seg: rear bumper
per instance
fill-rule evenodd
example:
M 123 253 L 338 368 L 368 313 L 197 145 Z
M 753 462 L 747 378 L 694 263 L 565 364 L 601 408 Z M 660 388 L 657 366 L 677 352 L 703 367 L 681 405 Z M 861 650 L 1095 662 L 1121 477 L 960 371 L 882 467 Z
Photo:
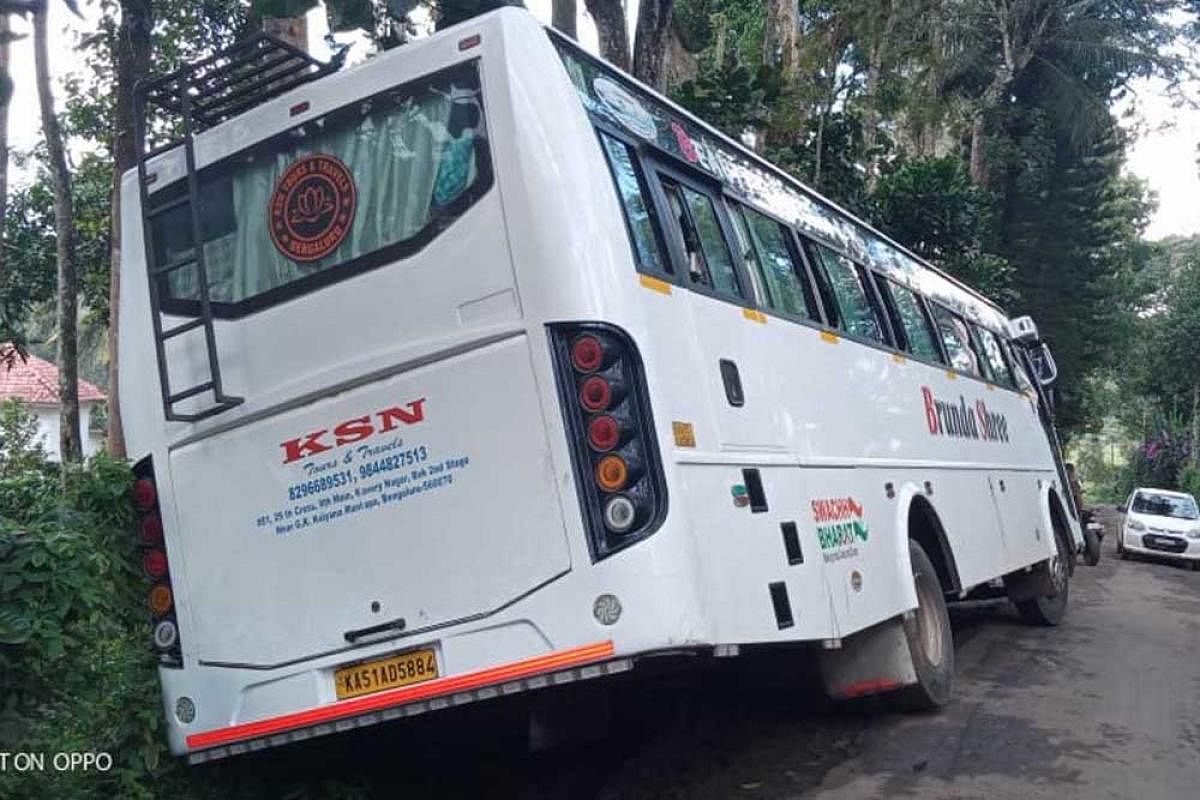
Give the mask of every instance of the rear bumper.
M 190 734 L 186 739 L 189 762 L 198 763 L 418 714 L 433 710 L 624 672 L 632 668 L 631 658 L 614 658 L 614 642 L 607 640 L 467 673 L 443 677 L 432 681 L 329 704 L 306 710 Z

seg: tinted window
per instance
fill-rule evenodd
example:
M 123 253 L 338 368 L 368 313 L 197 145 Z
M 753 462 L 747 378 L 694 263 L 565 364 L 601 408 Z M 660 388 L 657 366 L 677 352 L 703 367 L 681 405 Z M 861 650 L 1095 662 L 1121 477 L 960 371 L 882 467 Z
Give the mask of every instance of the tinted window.
M 740 297 L 742 293 L 733 261 L 723 235 L 712 198 L 707 194 L 664 176 L 661 183 L 672 213 L 677 223 L 689 275 L 693 282 L 703 284 L 723 293 Z
M 293 291 L 340 279 L 406 255 L 437 235 L 479 197 L 492 180 L 478 72 L 473 62 L 446 70 L 422 81 L 393 89 L 314 119 L 199 171 L 201 228 L 210 296 L 217 312 L 262 305 L 286 286 Z M 159 267 L 188 264 L 194 253 L 188 203 L 154 216 L 153 207 L 187 194 L 182 180 L 153 194 L 149 210 L 153 263 Z M 163 281 L 166 296 L 187 302 L 198 298 L 198 274 L 194 262 L 167 273 Z
M 645 271 L 659 272 L 668 271 L 661 255 L 642 182 L 630 148 L 627 144 L 601 132 L 600 137 L 624 211 L 639 269 Z
M 976 376 L 981 376 L 977 357 L 972 349 L 969 330 L 965 321 L 961 318 L 938 304 L 931 304 L 933 316 L 951 365 L 954 369 Z
M 853 262 L 822 245 L 811 243 L 810 250 L 814 258 L 814 265 L 823 276 L 828 287 L 830 298 L 835 306 L 836 316 L 831 321 L 837 327 L 852 335 L 881 342 L 884 341 L 881 324 L 877 317 L 858 269 Z
M 1034 386 L 1026 372 L 1016 346 L 1010 344 L 1006 342 L 1002 345 L 1006 352 L 1009 362 L 1012 366 L 1012 372 L 1016 379 L 1018 389 L 1023 392 L 1031 392 L 1035 391 Z
M 980 328 L 976 329 L 985 359 L 990 368 L 991 377 L 997 383 L 1010 388 L 1015 388 L 1014 380 L 998 339 L 991 331 Z
M 734 215 L 748 239 L 751 249 L 748 261 L 757 274 L 764 289 L 766 305 L 774 310 L 797 316 L 804 316 L 814 320 L 819 320 L 815 299 L 802 267 L 796 260 L 789 242 L 790 232 L 780 223 L 752 209 L 739 206 Z
M 941 362 L 942 358 L 931 324 L 922 308 L 918 297 L 908 288 L 889 281 L 880 281 L 889 294 L 895 311 L 899 327 L 903 330 L 906 341 L 906 350 L 913 355 L 928 361 Z

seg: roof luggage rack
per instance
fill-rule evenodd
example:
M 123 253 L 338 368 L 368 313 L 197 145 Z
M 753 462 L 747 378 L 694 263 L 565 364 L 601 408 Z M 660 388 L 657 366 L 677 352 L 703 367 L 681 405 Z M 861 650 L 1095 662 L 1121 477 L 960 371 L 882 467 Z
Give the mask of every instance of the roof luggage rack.
M 318 62 L 300 49 L 261 32 L 207 58 L 137 86 L 135 94 L 135 133 L 139 154 L 137 168 L 150 291 L 151 312 L 164 413 L 166 420 L 196 422 L 238 406 L 244 399 L 224 392 L 215 336 L 209 281 L 203 247 L 194 246 L 188 256 L 163 264 L 155 263 L 152 219 L 186 205 L 190 208 L 189 223 L 192 243 L 202 242 L 200 189 L 195 157 L 194 138 L 197 133 L 222 123 L 269 100 L 339 69 L 344 59 L 344 49 L 328 63 Z M 177 391 L 172 391 L 166 353 L 166 341 L 201 329 L 204 336 L 209 378 Z M 152 204 L 149 187 L 148 161 L 182 146 L 185 153 L 186 195 Z M 164 330 L 161 295 L 172 272 L 191 267 L 196 276 L 196 317 Z M 181 412 L 177 407 L 181 402 L 211 393 L 211 404 Z M 159 144 L 148 143 L 148 132 L 157 132 L 168 130 L 175 137 Z

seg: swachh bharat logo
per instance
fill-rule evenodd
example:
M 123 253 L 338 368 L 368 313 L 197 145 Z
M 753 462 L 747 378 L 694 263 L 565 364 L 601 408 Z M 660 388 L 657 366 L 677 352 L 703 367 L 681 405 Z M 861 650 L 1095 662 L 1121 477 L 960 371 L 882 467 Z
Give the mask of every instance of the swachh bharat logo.
M 817 499 L 811 501 L 812 514 L 816 527 L 817 537 L 824 559 L 827 563 L 854 557 L 859 554 L 858 545 L 867 541 L 869 537 L 869 528 L 865 520 L 863 507 L 852 496 L 843 498 Z

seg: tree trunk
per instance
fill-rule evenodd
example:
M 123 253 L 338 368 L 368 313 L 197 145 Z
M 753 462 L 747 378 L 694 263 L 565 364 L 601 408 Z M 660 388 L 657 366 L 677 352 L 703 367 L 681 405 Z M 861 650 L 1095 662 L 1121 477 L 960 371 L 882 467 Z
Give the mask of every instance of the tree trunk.
M 777 67 L 780 71 L 784 84 L 791 85 L 796 77 L 798 66 L 798 32 L 797 3 L 793 0 L 769 0 L 767 9 L 766 26 L 763 44 L 763 60 L 765 64 Z
M 1200 381 L 1193 385 L 1192 416 L 1191 445 L 1190 455 L 1193 468 L 1200 468 Z
M 648 85 L 661 91 L 665 90 L 664 56 L 671 27 L 673 0 L 640 0 L 635 40 L 634 65 L 634 75 Z
M 596 26 L 601 57 L 623 70 L 630 71 L 630 51 L 626 18 L 623 0 L 585 0 L 586 9 L 592 17 Z
M 110 219 L 110 292 L 108 341 L 108 410 L 107 449 L 112 456 L 124 458 L 126 454 L 119 400 L 120 267 L 122 242 L 122 212 L 120 188 L 123 174 L 137 165 L 138 146 L 135 137 L 134 85 L 149 72 L 153 18 L 150 0 L 121 0 L 121 18 L 115 50 L 115 85 L 113 142 L 114 167 Z
M 985 151 L 986 143 L 986 118 L 984 109 L 977 109 L 974 114 L 972 121 L 970 147 L 970 157 L 969 170 L 972 183 L 980 187 L 987 187 L 987 167 Z
M 552 27 L 572 38 L 577 38 L 577 0 L 552 0 Z
M 878 141 L 878 129 L 881 118 L 879 106 L 879 90 L 881 81 L 889 55 L 889 47 L 901 14 L 896 0 L 891 0 L 887 4 L 880 30 L 874 32 L 874 41 L 869 49 L 863 103 L 863 133 L 864 153 L 866 160 L 866 175 L 868 187 L 873 188 L 879 175 L 874 150 Z
M 7 178 L 8 156 L 7 134 L 8 130 L 8 113 L 12 87 L 9 71 L 9 46 L 6 37 L 10 30 L 8 15 L 0 13 L 0 285 L 4 285 L 4 259 L 5 253 L 2 240 L 3 232 L 2 228 L 7 208 Z M 4 364 L 0 363 L 0 369 Z
M 78 279 L 75 261 L 75 242 L 71 177 L 67 164 L 62 133 L 55 112 L 50 80 L 47 40 L 47 22 L 45 5 L 34 12 L 33 22 L 36 84 L 41 110 L 42 125 L 50 167 L 50 175 L 55 197 L 55 220 L 57 268 L 57 356 L 59 376 L 60 430 L 60 458 L 64 465 L 82 460 L 78 391 L 77 316 Z

